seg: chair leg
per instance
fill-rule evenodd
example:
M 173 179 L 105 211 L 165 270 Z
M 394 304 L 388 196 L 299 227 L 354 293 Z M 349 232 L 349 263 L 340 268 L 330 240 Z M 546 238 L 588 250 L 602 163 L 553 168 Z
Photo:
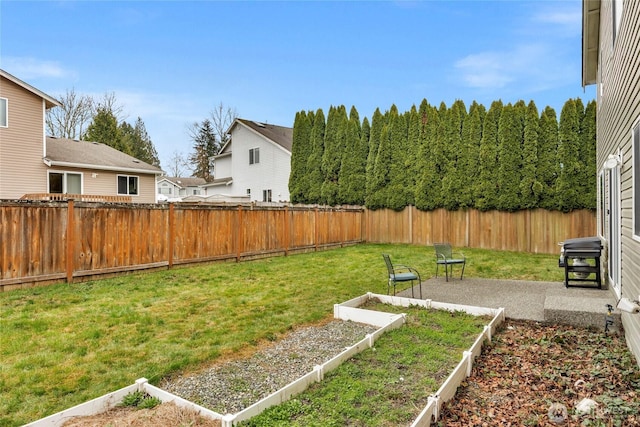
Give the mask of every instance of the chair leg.
M 446 282 L 448 282 L 448 274 L 449 276 L 448 268 L 448 264 L 445 263 L 445 270 Z
M 466 262 L 464 262 L 463 265 L 461 275 L 461 280 L 462 280 L 466 264 Z

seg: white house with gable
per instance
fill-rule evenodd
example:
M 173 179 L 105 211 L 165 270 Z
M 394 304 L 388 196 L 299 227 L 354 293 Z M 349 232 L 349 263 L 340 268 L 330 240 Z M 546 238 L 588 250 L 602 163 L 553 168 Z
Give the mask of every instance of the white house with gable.
M 206 190 L 206 195 L 221 195 L 237 197 L 248 196 L 251 201 L 266 202 L 288 202 L 290 198 L 288 184 L 291 167 L 291 154 L 293 129 L 244 119 L 236 119 L 229 129 L 230 139 L 221 149 L 218 155 L 214 157 L 214 181 L 203 186 Z

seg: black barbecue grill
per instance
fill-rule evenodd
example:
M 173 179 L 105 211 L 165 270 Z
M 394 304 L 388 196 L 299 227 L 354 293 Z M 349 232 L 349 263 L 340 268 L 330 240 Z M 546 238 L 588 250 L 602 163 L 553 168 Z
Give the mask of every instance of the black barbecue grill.
M 564 268 L 565 272 L 565 287 L 573 286 L 586 287 L 595 287 L 592 285 L 585 285 L 585 283 L 591 283 L 597 285 L 601 290 L 602 284 L 600 266 L 600 259 L 602 247 L 601 241 L 599 237 L 586 237 L 580 238 L 568 239 L 561 243 L 562 247 L 559 262 L 559 266 Z

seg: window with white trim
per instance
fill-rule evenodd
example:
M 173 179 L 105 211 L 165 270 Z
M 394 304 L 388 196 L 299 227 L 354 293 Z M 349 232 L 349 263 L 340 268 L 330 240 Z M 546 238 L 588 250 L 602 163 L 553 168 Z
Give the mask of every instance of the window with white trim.
M 612 8 L 612 18 L 613 22 L 612 33 L 612 40 L 614 46 L 615 42 L 618 35 L 623 9 L 623 0 L 614 0 L 611 2 Z
M 635 124 L 632 131 L 632 138 L 633 152 L 632 150 L 633 162 L 632 170 L 633 178 L 633 228 L 634 232 L 633 233 L 636 238 L 640 239 L 640 119 Z
M 246 190 L 246 195 L 249 197 L 251 197 L 251 190 L 252 189 L 248 188 Z
M 260 155 L 259 148 L 253 148 L 249 150 L 249 164 L 258 164 L 260 161 Z
M 117 187 L 118 195 L 139 195 L 139 185 L 138 187 L 139 180 L 139 176 L 119 175 L 117 177 Z
M 266 190 L 263 190 L 263 202 L 271 202 L 272 200 L 272 190 L 270 189 Z
M 48 175 L 48 183 L 49 193 L 58 194 L 82 194 L 82 173 L 60 172 L 56 172 L 50 171 Z
M 0 127 L 4 127 L 4 128 L 8 127 L 8 100 L 5 98 L 0 98 Z

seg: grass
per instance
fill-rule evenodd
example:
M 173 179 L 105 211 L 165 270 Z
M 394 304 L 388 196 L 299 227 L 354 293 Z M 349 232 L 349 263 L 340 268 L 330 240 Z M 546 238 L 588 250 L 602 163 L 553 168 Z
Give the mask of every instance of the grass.
M 249 427 L 286 425 L 291 426 L 329 426 L 364 425 L 371 427 L 409 425 L 427 404 L 429 395 L 435 392 L 452 369 L 459 363 L 462 352 L 470 347 L 490 319 L 477 317 L 466 314 L 412 307 L 379 306 L 366 308 L 407 313 L 407 322 L 402 328 L 387 332 L 376 342 L 376 346 L 357 355 L 327 375 L 323 382 L 314 384 L 305 392 L 291 400 L 268 409 L 261 414 L 241 424 Z
M 262 340 L 273 340 L 294 326 L 321 321 L 332 316 L 333 305 L 369 291 L 386 294 L 386 271 L 380 253 L 389 253 L 394 261 L 416 267 L 425 278 L 435 273 L 433 249 L 429 247 L 380 244 L 364 244 L 335 250 L 239 263 L 220 263 L 148 273 L 140 273 L 92 282 L 64 284 L 0 293 L 0 426 L 22 425 L 133 383 L 137 378 L 145 377 L 154 383 L 172 373 L 196 368 L 215 359 L 250 350 Z M 562 271 L 557 267 L 557 255 L 538 255 L 471 249 L 463 249 L 469 259 L 465 277 L 507 278 L 562 281 Z

